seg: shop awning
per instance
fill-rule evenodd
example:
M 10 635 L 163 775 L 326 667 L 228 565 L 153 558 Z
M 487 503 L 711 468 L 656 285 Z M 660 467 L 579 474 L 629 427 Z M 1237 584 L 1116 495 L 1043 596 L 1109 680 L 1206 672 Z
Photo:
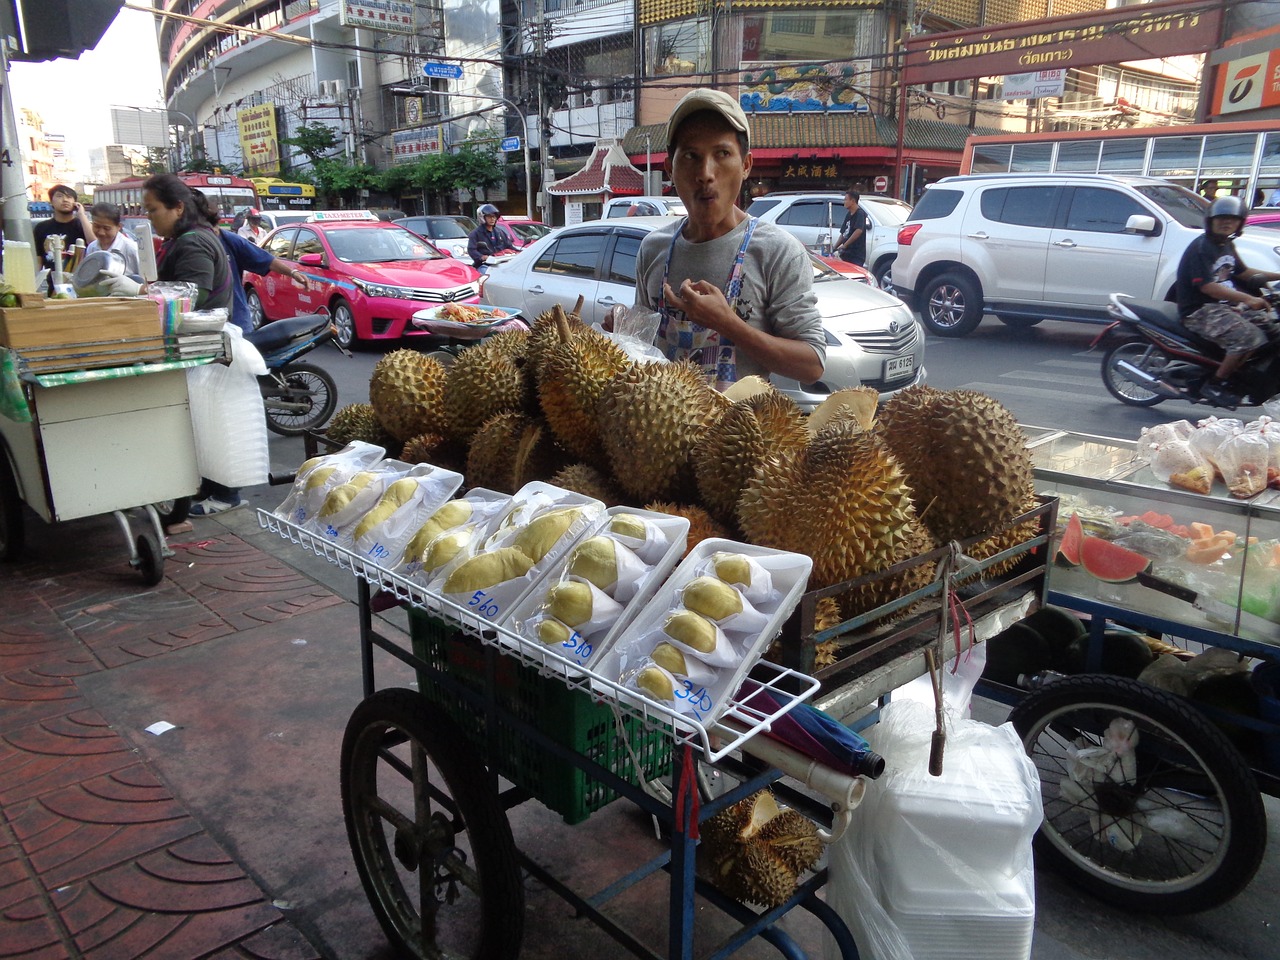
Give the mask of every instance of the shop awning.
M 598 142 L 583 168 L 565 179 L 555 181 L 546 188 L 551 195 L 603 200 L 613 196 L 631 196 L 644 194 L 643 172 L 631 164 L 618 140 L 603 140 Z

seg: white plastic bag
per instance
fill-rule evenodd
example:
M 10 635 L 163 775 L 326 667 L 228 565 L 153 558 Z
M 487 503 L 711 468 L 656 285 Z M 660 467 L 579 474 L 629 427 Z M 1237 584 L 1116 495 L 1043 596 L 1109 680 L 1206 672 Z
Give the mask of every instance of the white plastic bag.
M 201 476 L 231 488 L 267 483 L 270 466 L 265 410 L 257 378 L 267 372 L 266 364 L 257 349 L 243 338 L 243 332 L 232 323 L 223 327 L 230 350 L 230 365 L 211 363 L 187 370 L 187 380 L 198 467 Z

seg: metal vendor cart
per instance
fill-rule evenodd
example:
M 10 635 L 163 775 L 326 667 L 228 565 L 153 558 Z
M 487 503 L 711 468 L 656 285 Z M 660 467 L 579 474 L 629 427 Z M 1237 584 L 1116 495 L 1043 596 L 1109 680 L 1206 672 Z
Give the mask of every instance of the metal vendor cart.
M 744 686 L 724 715 L 709 728 L 654 701 L 641 704 L 615 681 L 563 658 L 555 648 L 532 642 L 271 513 L 258 511 L 260 525 L 356 575 L 364 698 L 348 721 L 342 749 L 341 784 L 349 841 L 370 902 L 390 940 L 409 956 L 502 959 L 518 957 L 523 929 L 523 873 L 535 877 L 638 958 L 692 958 L 696 897 L 724 912 L 739 926 L 707 955 L 726 958 L 759 936 L 793 959 L 807 955 L 776 922 L 797 905 L 812 913 L 829 929 L 843 958 L 857 958 L 858 950 L 843 919 L 816 894 L 828 880 L 825 867 L 800 881 L 793 895 L 777 907 L 756 909 L 727 896 L 695 872 L 698 825 L 767 785 L 783 801 L 818 822 L 824 841 L 841 835 L 866 788 L 862 778 L 833 771 L 764 735 L 796 704 L 817 696 L 866 714 L 893 687 L 925 672 L 925 648 L 939 649 L 948 621 L 949 575 L 867 616 L 818 634 L 812 624 L 818 598 L 841 591 L 836 587 L 805 594 L 783 631 L 779 666 L 762 659 L 751 674 L 752 682 L 775 694 L 773 709 L 761 710 Z M 661 822 L 670 838 L 669 849 L 593 895 L 578 892 L 518 850 L 505 811 L 532 797 L 576 823 L 617 796 L 625 797 Z M 1047 501 L 1020 521 L 1037 520 L 1041 533 L 984 563 L 1014 562 L 1018 571 L 977 588 L 966 602 L 989 633 L 1044 599 L 1044 570 L 1055 502 Z M 608 901 L 659 870 L 670 874 L 666 951 L 655 950 L 605 912 Z M 824 684 L 795 665 L 813 661 L 814 643 L 838 635 L 858 648 L 855 669 L 835 671 L 857 688 L 845 698 L 838 683 Z M 417 670 L 419 690 L 377 688 L 373 650 L 383 650 Z M 375 630 L 374 612 L 397 603 L 409 606 L 411 649 Z M 706 767 L 726 773 L 737 785 L 718 796 L 698 786 Z M 945 548 L 907 563 L 937 563 L 950 553 Z
M 186 382 L 186 368 L 213 362 L 223 351 L 219 346 L 216 355 L 85 369 L 44 369 L 36 373 L 22 364 L 20 353 L 9 352 L 7 396 L 23 401 L 0 420 L 0 559 L 18 558 L 24 543 L 24 503 L 48 523 L 112 512 L 117 518 L 129 547 L 129 564 L 139 570 L 148 586 L 162 580 L 164 558 L 173 554 L 165 542 L 164 525 L 185 518 L 186 508 L 200 484 Z M 136 537 L 126 512 L 133 507 L 144 511 L 147 519 Z M 74 367 L 76 358 L 68 356 L 64 366 Z

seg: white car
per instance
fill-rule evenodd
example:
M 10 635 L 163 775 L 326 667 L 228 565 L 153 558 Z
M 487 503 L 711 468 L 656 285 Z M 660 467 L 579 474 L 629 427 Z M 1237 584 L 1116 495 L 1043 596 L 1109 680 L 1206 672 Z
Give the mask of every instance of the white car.
M 686 208 L 678 196 L 634 196 L 612 198 L 603 205 L 602 219 L 635 216 L 660 216 L 681 217 L 687 214 Z
M 844 193 L 834 191 L 811 193 L 773 192 L 756 198 L 747 209 L 748 214 L 773 223 L 795 236 L 811 250 L 821 255 L 828 255 L 838 237 L 847 212 L 844 207 Z M 867 254 L 866 265 L 882 289 L 892 293 L 892 269 L 897 250 L 897 230 L 911 212 L 911 205 L 901 200 L 876 194 L 862 194 L 859 204 L 871 222 L 871 232 L 867 239 Z
M 665 217 L 631 217 L 594 221 L 555 230 L 488 272 L 481 298 L 490 305 L 520 308 L 529 321 L 559 303 L 570 309 L 580 294 L 584 299 L 582 317 L 586 323 L 599 323 L 614 305 L 632 306 L 635 301 L 635 263 L 642 238 L 649 232 L 672 223 Z M 823 381 L 810 385 L 774 376 L 772 381 L 802 407 L 810 410 L 834 391 L 863 384 L 876 388 L 883 398 L 926 380 L 923 333 L 911 312 L 900 300 L 868 285 L 848 279 L 814 258 L 815 291 L 826 334 L 827 360 Z
M 1171 299 L 1181 256 L 1193 239 L 1202 234 L 1209 201 L 1183 187 L 1153 177 L 1092 174 L 1003 174 L 952 176 L 930 185 L 899 231 L 894 277 L 895 293 L 917 308 L 927 329 L 941 336 L 959 337 L 971 333 L 989 312 L 1010 327 L 1023 328 L 1047 319 L 1107 323 L 1109 295 L 1120 292 L 1142 300 Z M 1267 271 L 1280 271 L 1280 245 L 1264 231 L 1248 228 L 1234 245 L 1247 266 Z

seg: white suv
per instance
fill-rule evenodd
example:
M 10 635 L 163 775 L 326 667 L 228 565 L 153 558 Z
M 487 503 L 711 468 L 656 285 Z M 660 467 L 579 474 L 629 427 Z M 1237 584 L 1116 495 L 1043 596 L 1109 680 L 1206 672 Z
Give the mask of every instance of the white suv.
M 846 215 L 843 192 L 796 193 L 774 192 L 755 199 L 746 210 L 750 215 L 775 224 L 795 236 L 815 253 L 829 255 Z M 892 293 L 892 271 L 897 248 L 897 231 L 912 210 L 911 206 L 903 201 L 879 195 L 862 194 L 859 205 L 867 214 L 873 227 L 868 238 L 866 265 L 882 289 Z
M 601 217 L 605 219 L 632 216 L 664 216 L 681 217 L 687 214 L 686 208 L 678 196 L 632 196 L 612 198 L 605 203 Z
M 1153 177 L 1059 173 L 1051 174 L 983 174 L 944 178 L 929 187 L 898 232 L 898 249 L 893 276 L 896 294 L 917 309 L 926 328 L 940 336 L 966 336 L 974 330 L 988 312 L 1007 325 L 1020 329 L 1050 319 L 1106 323 L 1108 295 L 1119 291 L 1146 300 L 1171 299 L 1181 253 L 1203 230 L 1208 201 L 1184 188 Z M 1261 238 L 1265 233 L 1244 234 L 1235 243 L 1245 264 L 1266 271 L 1280 270 L 1280 246 Z

